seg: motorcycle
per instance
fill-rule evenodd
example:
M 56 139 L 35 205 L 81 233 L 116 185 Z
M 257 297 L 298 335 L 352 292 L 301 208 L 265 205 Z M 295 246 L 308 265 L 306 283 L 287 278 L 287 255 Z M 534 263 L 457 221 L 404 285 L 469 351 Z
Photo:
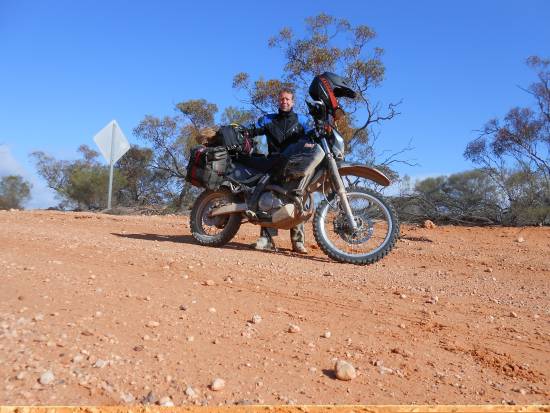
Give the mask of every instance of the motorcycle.
M 395 209 L 380 193 L 372 189 L 353 185 L 346 187 L 342 178 L 348 176 L 369 180 L 381 186 L 390 186 L 390 181 L 383 173 L 372 167 L 344 162 L 344 140 L 333 121 L 344 114 L 338 103 L 338 97 L 355 98 L 355 93 L 340 76 L 327 72 L 315 77 L 309 89 L 309 93 L 313 100 L 306 102 L 314 122 L 314 133 L 306 140 L 300 141 L 278 165 L 262 171 L 250 166 L 238 153 L 211 150 L 204 159 L 210 159 L 210 177 L 216 178 L 208 184 L 194 182 L 195 185 L 207 187 L 194 202 L 190 217 L 192 237 L 201 245 L 219 247 L 229 242 L 237 233 L 242 223 L 248 223 L 274 229 L 289 229 L 313 217 L 313 235 L 320 249 L 331 258 L 339 262 L 361 265 L 373 264 L 387 255 L 397 242 L 400 230 L 399 222 Z M 234 125 L 233 130 L 240 140 L 247 130 Z M 314 194 L 318 194 L 318 204 L 316 208 Z M 189 170 L 188 175 L 194 175 L 193 171 Z M 192 158 L 199 159 L 196 153 Z

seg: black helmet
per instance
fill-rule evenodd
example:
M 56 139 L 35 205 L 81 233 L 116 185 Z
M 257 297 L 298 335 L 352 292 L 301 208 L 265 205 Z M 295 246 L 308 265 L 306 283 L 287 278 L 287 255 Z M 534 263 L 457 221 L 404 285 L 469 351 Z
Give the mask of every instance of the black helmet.
M 326 72 L 320 75 L 315 76 L 309 88 L 309 93 L 312 99 L 323 102 L 327 109 L 328 113 L 334 116 L 341 110 L 338 101 L 337 97 L 344 97 L 355 98 L 356 94 L 347 84 L 347 82 L 341 77 L 333 73 Z

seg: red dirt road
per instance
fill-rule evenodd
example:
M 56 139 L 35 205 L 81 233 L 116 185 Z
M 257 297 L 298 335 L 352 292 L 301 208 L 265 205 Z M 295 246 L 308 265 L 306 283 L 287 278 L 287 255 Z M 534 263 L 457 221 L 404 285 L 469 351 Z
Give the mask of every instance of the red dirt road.
M 287 233 L 276 238 L 283 250 L 273 253 L 249 250 L 259 229 L 246 224 L 226 248 L 203 248 L 192 241 L 186 216 L 149 217 L 37 211 L 0 213 L 0 405 L 23 404 L 135 404 L 140 402 L 213 405 L 238 403 L 449 404 L 549 403 L 550 399 L 550 228 L 475 228 L 441 227 L 432 230 L 402 226 L 402 238 L 389 256 L 375 265 L 363 267 L 334 263 L 314 246 L 311 228 L 307 228 L 309 256 L 291 254 Z M 357 370 L 357 378 L 347 382 L 334 378 L 335 359 L 349 361 Z M 217 392 L 208 387 L 216 377 L 225 380 L 225 387 Z M 298 325 L 300 332 L 289 333 L 289 324 Z

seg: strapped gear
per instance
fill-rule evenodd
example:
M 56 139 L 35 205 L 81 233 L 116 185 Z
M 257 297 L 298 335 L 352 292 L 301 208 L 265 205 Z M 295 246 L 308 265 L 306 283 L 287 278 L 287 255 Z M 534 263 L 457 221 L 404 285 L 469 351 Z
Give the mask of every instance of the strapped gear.
M 228 150 L 244 154 L 251 154 L 253 147 L 253 143 L 247 130 L 241 126 L 236 124 L 229 124 L 231 125 L 221 126 L 212 139 L 208 142 L 208 146 L 222 146 Z
M 227 150 L 222 147 L 210 148 L 200 145 L 192 149 L 190 155 L 189 162 L 187 166 L 187 173 L 185 179 L 193 185 L 213 190 L 218 189 L 231 165 Z

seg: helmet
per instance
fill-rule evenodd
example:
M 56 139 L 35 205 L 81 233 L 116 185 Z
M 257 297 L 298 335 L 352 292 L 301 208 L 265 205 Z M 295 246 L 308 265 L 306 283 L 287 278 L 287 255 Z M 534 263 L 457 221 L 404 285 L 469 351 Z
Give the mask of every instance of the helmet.
M 347 82 L 341 77 L 333 73 L 327 72 L 322 74 L 315 76 L 309 88 L 309 94 L 314 100 L 323 102 L 329 114 L 333 115 L 335 118 L 342 114 L 343 112 L 339 105 L 337 97 L 344 97 L 355 98 L 356 94 L 347 84 Z

